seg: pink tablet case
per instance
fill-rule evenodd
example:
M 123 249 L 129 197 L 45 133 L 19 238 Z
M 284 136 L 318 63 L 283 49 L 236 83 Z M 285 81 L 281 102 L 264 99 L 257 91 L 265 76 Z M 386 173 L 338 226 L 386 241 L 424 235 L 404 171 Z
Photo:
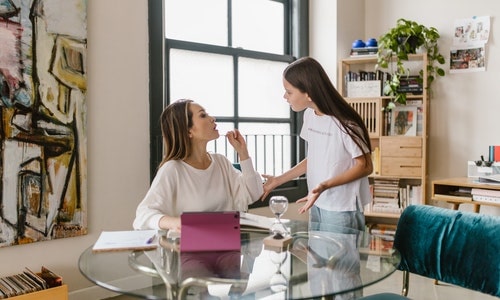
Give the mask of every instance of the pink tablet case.
M 228 211 L 224 212 L 186 212 L 181 215 L 181 231 L 180 248 L 181 252 L 215 251 L 240 250 L 241 246 L 240 237 L 240 216 L 238 211 Z

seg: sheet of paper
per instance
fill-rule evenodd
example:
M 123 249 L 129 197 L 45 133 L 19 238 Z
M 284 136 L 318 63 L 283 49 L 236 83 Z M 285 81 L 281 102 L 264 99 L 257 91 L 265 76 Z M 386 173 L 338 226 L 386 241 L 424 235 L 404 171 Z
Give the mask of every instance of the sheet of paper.
M 156 238 L 157 230 L 132 230 L 130 231 L 103 231 L 96 242 L 93 247 L 93 251 L 103 251 L 126 250 L 142 250 L 153 249 L 157 247 L 157 240 Z

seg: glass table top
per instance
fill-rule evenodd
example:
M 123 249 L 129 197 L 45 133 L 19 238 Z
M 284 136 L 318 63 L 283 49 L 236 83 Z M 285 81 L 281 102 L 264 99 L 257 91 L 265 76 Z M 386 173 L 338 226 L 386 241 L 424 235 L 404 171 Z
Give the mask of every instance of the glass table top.
M 87 279 L 100 286 L 119 293 L 146 299 L 182 299 L 192 297 L 199 299 L 220 299 L 229 297 L 240 299 L 300 299 L 350 293 L 356 298 L 362 296 L 363 288 L 384 279 L 395 271 L 400 261 L 399 253 L 395 249 L 378 247 L 385 242 L 380 237 L 371 235 L 365 232 L 340 227 L 330 226 L 327 230 L 315 231 L 308 230 L 308 222 L 290 221 L 287 225 L 292 235 L 284 242 L 273 239 L 267 231 L 241 229 L 241 251 L 197 252 L 186 253 L 178 251 L 178 240 L 162 235 L 159 240 L 159 247 L 155 250 L 137 251 L 93 252 L 91 246 L 80 255 L 79 266 L 81 272 Z

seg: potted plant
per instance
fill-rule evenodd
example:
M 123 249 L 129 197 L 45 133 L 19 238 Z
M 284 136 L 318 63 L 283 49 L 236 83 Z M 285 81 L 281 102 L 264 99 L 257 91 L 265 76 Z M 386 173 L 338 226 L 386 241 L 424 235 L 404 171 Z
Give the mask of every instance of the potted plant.
M 414 21 L 408 20 L 402 18 L 397 20 L 397 24 L 386 33 L 380 37 L 378 42 L 377 63 L 377 68 L 391 69 L 391 79 L 384 84 L 384 94 L 394 98 L 389 104 L 389 109 L 395 106 L 395 102 L 406 104 L 406 92 L 398 92 L 400 85 L 400 80 L 402 76 L 409 76 L 409 70 L 405 69 L 404 62 L 408 60 L 408 54 L 415 54 L 420 47 L 427 53 L 427 92 L 430 92 L 430 88 L 431 84 L 437 76 L 444 76 L 446 72 L 439 66 L 445 63 L 444 56 L 439 52 L 439 48 L 437 42 L 440 36 L 436 28 L 430 26 L 429 28 Z M 420 70 L 418 80 L 421 85 L 423 81 L 423 70 Z

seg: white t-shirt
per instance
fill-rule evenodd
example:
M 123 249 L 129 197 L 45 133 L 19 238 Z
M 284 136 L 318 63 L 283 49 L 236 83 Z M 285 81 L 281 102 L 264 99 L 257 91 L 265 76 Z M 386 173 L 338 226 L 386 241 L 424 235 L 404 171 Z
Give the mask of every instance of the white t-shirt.
M 142 201 L 138 206 L 136 212 L 136 217 L 133 223 L 134 229 L 159 229 L 159 220 L 165 215 L 176 217 L 180 216 L 182 212 L 193 211 L 211 211 L 246 210 L 248 205 L 256 201 L 263 193 L 263 183 L 260 174 L 255 172 L 251 158 L 240 162 L 242 171 L 237 171 L 225 156 L 218 154 L 210 154 L 212 159 L 210 166 L 204 170 L 197 169 L 180 160 L 167 161 L 158 171 L 147 193 Z
M 354 158 L 361 156 L 363 153 L 351 137 L 347 134 L 338 120 L 334 117 L 327 115 L 317 116 L 313 109 L 307 108 L 304 113 L 304 122 L 300 136 L 307 141 L 307 177 L 308 189 L 310 190 L 326 180 L 344 172 L 354 165 Z M 355 211 L 357 198 L 360 202 L 359 209 L 362 210 L 364 205 L 371 201 L 368 178 L 365 177 L 345 184 L 325 190 L 316 201 L 315 205 L 323 209 L 331 211 Z M 368 153 L 368 148 L 364 150 Z

